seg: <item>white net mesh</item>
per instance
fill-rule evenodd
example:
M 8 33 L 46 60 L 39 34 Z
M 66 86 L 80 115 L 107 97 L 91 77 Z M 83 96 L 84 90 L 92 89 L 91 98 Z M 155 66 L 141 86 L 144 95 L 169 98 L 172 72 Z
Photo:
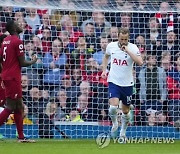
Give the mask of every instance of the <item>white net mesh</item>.
M 130 42 L 135 43 L 138 47 L 146 64 L 142 67 L 134 66 L 134 78 L 135 84 L 132 102 L 131 117 L 127 135 L 131 137 L 167 137 L 180 138 L 178 130 L 179 129 L 180 101 L 180 73 L 179 41 L 180 33 L 180 2 L 173 0 L 165 2 L 154 0 L 129 1 L 121 0 L 41 0 L 26 1 L 24 0 L 4 1 L 0 1 L 1 6 L 0 29 L 1 33 L 5 32 L 5 24 L 10 19 L 14 19 L 22 26 L 24 31 L 20 34 L 20 38 L 24 43 L 26 59 L 30 61 L 32 52 L 37 52 L 39 58 L 37 63 L 27 68 L 22 68 L 22 77 L 23 99 L 24 100 L 26 117 L 24 118 L 25 130 L 25 134 L 34 137 L 62 137 L 64 133 L 73 138 L 92 138 L 101 132 L 107 132 L 110 130 L 111 122 L 108 112 L 108 85 L 107 81 L 101 78 L 102 68 L 102 60 L 108 43 L 118 39 L 118 27 L 127 27 L 130 31 Z M 5 136 L 15 138 L 13 115 L 8 120 L 6 125 L 0 128 L 0 132 Z M 119 118 L 121 115 L 121 107 L 118 108 Z

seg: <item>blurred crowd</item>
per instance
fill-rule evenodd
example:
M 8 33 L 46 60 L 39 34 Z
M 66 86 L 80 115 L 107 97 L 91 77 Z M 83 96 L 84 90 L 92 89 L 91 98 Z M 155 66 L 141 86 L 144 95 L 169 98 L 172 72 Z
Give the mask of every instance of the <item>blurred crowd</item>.
M 131 113 L 132 114 L 131 125 L 172 125 L 179 120 L 180 114 L 180 49 L 179 45 L 180 31 L 180 2 L 169 3 L 165 2 L 156 3 L 154 5 L 147 0 L 143 0 L 133 3 L 131 1 L 115 0 L 113 2 L 106 0 L 98 0 L 100 1 L 93 0 L 92 5 L 96 8 L 97 6 L 105 8 L 113 6 L 120 10 L 129 10 L 124 12 L 102 12 L 95 8 L 92 12 L 80 11 L 66 11 L 59 9 L 43 9 L 3 6 L 0 10 L 0 29 L 1 33 L 6 33 L 5 25 L 8 20 L 13 19 L 23 28 L 23 32 L 19 36 L 24 43 L 25 58 L 31 60 L 31 56 L 35 51 L 39 57 L 37 63 L 27 68 L 22 68 L 22 80 L 23 98 L 26 109 L 26 115 L 34 124 L 38 123 L 39 117 L 39 113 L 44 113 L 53 121 L 65 121 L 82 122 L 87 121 L 100 122 L 109 125 L 110 121 L 108 114 L 108 84 L 105 80 L 101 78 L 102 68 L 102 59 L 105 53 L 107 44 L 118 39 L 118 27 L 127 27 L 130 31 L 130 42 L 135 43 L 138 47 L 144 60 L 144 65 L 141 67 L 135 66 L 133 71 L 135 84 L 132 103 L 134 107 Z M 55 2 L 63 6 L 75 8 L 77 4 L 81 5 L 81 1 L 60 0 Z M 53 1 L 37 0 L 36 4 L 46 5 Z M 158 9 L 156 13 L 147 12 L 154 8 Z M 22 0 L 13 0 L 19 4 L 25 2 Z M 121 114 L 121 107 L 119 107 L 119 117 Z

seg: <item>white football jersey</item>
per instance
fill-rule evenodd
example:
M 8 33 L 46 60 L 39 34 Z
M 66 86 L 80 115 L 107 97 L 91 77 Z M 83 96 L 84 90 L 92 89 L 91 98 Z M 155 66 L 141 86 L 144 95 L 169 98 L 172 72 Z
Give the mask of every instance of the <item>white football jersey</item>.
M 109 43 L 106 49 L 106 54 L 111 56 L 111 66 L 108 77 L 108 82 L 111 82 L 117 85 L 122 86 L 130 86 L 134 85 L 133 74 L 133 63 L 134 63 L 131 57 L 125 52 L 120 49 L 118 45 L 118 41 L 114 42 Z M 140 53 L 138 48 L 135 44 L 129 43 L 128 44 L 128 49 L 135 54 L 135 55 L 140 56 Z

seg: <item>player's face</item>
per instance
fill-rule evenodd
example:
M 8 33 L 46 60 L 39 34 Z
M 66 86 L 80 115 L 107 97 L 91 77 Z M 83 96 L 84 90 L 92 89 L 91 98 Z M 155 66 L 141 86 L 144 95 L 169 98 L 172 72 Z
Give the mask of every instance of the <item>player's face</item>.
M 17 22 L 14 23 L 15 30 L 19 35 L 22 31 L 23 33 L 23 30 Z
M 119 38 L 118 39 L 121 46 L 125 45 L 126 47 L 128 44 L 129 38 L 129 34 L 127 33 L 128 34 L 124 34 L 120 33 L 119 36 Z

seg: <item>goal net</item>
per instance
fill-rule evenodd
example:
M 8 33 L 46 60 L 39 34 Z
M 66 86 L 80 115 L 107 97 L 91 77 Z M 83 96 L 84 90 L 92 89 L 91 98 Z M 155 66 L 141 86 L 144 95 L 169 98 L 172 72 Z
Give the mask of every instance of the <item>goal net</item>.
M 127 27 L 130 32 L 130 42 L 136 44 L 139 49 L 144 62 L 143 66 L 134 65 L 133 73 L 134 79 L 134 84 L 131 109 L 130 113 L 131 115 L 129 126 L 127 132 L 127 137 L 166 137 L 180 139 L 179 131 L 180 129 L 180 52 L 179 42 L 180 34 L 180 2 L 175 0 L 168 1 L 154 0 L 141 0 L 137 1 L 133 0 L 34 0 L 30 1 L 26 0 L 0 0 L 0 29 L 1 33 L 6 33 L 5 27 L 7 20 L 14 19 L 23 28 L 23 32 L 18 36 L 24 42 L 24 50 L 26 59 L 30 61 L 31 55 L 35 52 L 38 56 L 38 60 L 36 64 L 26 68 L 22 68 L 22 82 L 24 109 L 24 132 L 26 136 L 37 138 L 63 138 L 67 136 L 71 138 L 94 138 L 99 134 L 105 132 L 110 132 L 112 124 L 108 112 L 108 84 L 106 80 L 101 78 L 102 68 L 102 60 L 108 43 L 113 42 L 118 40 L 118 29 L 121 27 Z M 15 138 L 17 133 L 12 114 L 4 125 L 0 127 L 0 135 L 9 138 Z M 118 110 L 119 130 L 121 126 L 121 101 Z M 2 111 L 4 106 L 0 106 Z

